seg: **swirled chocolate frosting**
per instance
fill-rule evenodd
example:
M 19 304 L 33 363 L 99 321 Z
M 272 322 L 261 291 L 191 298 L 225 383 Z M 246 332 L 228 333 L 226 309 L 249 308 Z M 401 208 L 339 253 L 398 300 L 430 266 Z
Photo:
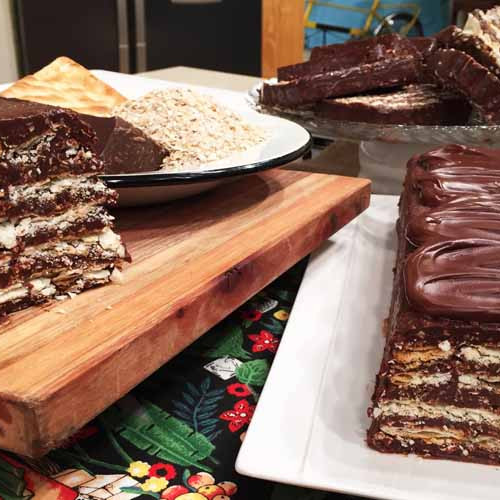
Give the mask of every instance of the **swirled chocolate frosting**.
M 408 256 L 404 275 L 406 295 L 409 305 L 414 309 L 429 315 L 477 321 L 500 321 L 500 240 L 472 239 L 449 240 L 422 247 Z
M 500 192 L 500 150 L 480 148 L 469 148 L 459 145 L 451 145 L 424 154 L 411 159 L 408 165 L 409 169 L 407 181 L 410 188 L 418 192 L 420 202 L 427 206 L 436 206 L 449 199 L 465 195 L 488 195 Z
M 416 247 L 429 243 L 448 239 L 475 238 L 500 240 L 500 194 L 495 195 L 486 195 L 475 197 L 464 197 L 456 198 L 431 209 L 418 209 L 407 215 L 406 237 L 409 243 Z

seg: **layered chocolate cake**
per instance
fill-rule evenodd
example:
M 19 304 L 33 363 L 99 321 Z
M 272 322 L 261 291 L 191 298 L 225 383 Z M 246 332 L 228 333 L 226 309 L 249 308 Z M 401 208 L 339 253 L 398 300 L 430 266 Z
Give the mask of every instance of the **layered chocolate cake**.
M 127 255 L 119 236 L 112 231 L 113 218 L 103 206 L 115 203 L 116 193 L 105 186 L 97 177 L 103 173 L 103 164 L 95 153 L 96 137 L 94 131 L 73 112 L 60 108 L 16 99 L 0 98 L 0 314 L 8 313 L 68 293 L 77 293 L 87 288 L 108 282 L 115 267 L 119 267 Z
M 319 116 L 325 117 L 334 120 L 342 120 L 369 123 L 430 125 L 446 124 L 455 125 L 468 123 L 471 108 L 467 101 L 457 94 L 443 90 L 434 85 L 413 85 L 393 91 L 330 99 L 326 99 L 317 104 L 315 108 Z
M 369 446 L 381 452 L 415 453 L 425 457 L 444 458 L 500 465 L 500 160 L 500 151 L 452 145 L 415 157 L 410 161 L 400 204 L 400 217 L 397 225 L 399 244 L 385 350 L 373 397 L 373 405 L 369 412 L 373 419 L 367 438 Z

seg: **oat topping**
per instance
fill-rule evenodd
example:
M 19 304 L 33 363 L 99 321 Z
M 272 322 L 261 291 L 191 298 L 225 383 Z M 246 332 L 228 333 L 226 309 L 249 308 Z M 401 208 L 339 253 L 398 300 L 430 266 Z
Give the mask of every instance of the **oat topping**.
M 202 164 L 221 159 L 246 150 L 264 141 L 267 133 L 259 127 L 247 122 L 233 111 L 216 102 L 213 98 L 190 89 L 180 88 L 172 88 L 153 91 L 138 99 L 130 100 L 115 108 L 116 114 L 141 129 L 169 150 L 170 154 L 163 160 L 163 168 L 167 170 L 191 169 Z

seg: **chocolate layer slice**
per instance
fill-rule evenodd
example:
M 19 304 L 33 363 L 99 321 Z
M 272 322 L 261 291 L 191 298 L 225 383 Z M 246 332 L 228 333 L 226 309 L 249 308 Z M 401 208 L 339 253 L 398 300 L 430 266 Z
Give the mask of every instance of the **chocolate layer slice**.
M 127 258 L 125 249 L 119 238 L 110 228 L 106 227 L 102 231 L 79 238 L 47 243 L 30 247 L 19 253 L 4 252 L 0 257 L 0 288 L 8 287 L 19 281 L 25 282 L 31 279 L 43 277 L 50 277 L 60 270 L 69 270 L 93 268 L 98 265 L 114 266 L 117 256 L 123 259 Z
M 94 175 L 80 175 L 78 176 L 67 176 L 28 185 L 20 185 L 10 186 L 0 190 L 0 217 L 16 218 L 20 216 L 46 216 L 55 215 L 65 211 L 76 205 L 83 205 L 88 204 L 113 206 L 116 202 L 117 196 L 115 191 L 110 189 Z
M 313 48 L 310 61 L 278 68 L 277 72 L 278 80 L 287 81 L 299 78 L 348 68 L 364 64 L 368 64 L 390 58 L 410 56 L 419 58 L 419 50 L 407 39 L 397 34 L 390 34 L 359 41 L 352 41 L 341 44 L 337 44 Z
M 412 56 L 402 56 L 387 60 L 383 60 L 368 64 L 364 64 L 289 81 L 262 85 L 261 102 L 266 105 L 290 108 L 316 102 L 329 97 L 352 95 L 362 93 L 370 90 L 388 88 L 410 84 L 418 81 L 421 67 L 419 58 Z
M 77 294 L 87 289 L 106 284 L 110 281 L 114 269 L 114 265 L 96 265 L 85 268 L 72 269 L 59 270 L 49 277 L 36 278 L 23 282 L 18 282 L 8 287 L 0 289 L 0 315 L 8 314 L 32 306 L 41 304 L 59 296 L 63 296 L 68 293 Z
M 400 55 L 400 52 L 407 54 L 410 49 L 406 39 L 395 33 L 370 38 L 362 40 L 355 40 L 344 43 L 333 44 L 315 47 L 311 51 L 310 61 L 315 61 L 326 57 L 345 61 L 344 66 L 348 66 L 361 63 L 365 58 L 365 62 L 374 62 L 380 60 L 389 55 Z
M 97 174 L 103 172 L 103 164 L 95 155 L 96 138 L 93 130 L 71 111 L 37 103 L 0 97 L 0 187 L 38 182 L 64 174 L 81 175 L 87 173 Z
M 466 97 L 488 123 L 500 123 L 500 79 L 469 55 L 458 50 L 452 49 L 439 49 L 432 53 L 426 60 L 428 66 L 438 81 L 446 88 L 458 92 Z
M 399 90 L 373 94 L 322 100 L 315 108 L 319 115 L 334 120 L 341 120 L 359 122 L 389 124 L 446 125 L 461 125 L 467 123 L 471 110 L 470 106 L 463 97 L 448 91 L 444 91 L 433 85 L 412 85 Z
M 456 26 L 452 25 L 439 32 L 436 36 L 439 45 L 443 48 L 449 48 L 459 50 L 468 54 L 475 60 L 497 76 L 500 76 L 500 59 L 496 51 L 484 41 L 483 37 L 477 35 L 472 32 L 465 31 Z
M 49 217 L 41 216 L 26 217 L 15 219 L 8 219 L 0 222 L 0 251 L 5 250 L 16 252 L 30 245 L 37 245 L 52 240 L 60 240 L 98 231 L 111 225 L 114 219 L 103 206 L 85 205 L 87 206 L 77 206 L 58 215 Z

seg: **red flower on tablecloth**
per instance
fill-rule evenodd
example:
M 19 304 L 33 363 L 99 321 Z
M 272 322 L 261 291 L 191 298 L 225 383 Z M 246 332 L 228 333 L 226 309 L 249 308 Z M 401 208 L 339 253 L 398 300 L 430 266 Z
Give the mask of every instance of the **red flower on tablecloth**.
M 176 477 L 177 473 L 173 465 L 166 463 L 156 463 L 151 466 L 148 473 L 149 477 L 162 477 L 166 479 L 166 480 L 170 480 Z
M 257 310 L 245 310 L 247 311 L 242 311 L 241 315 L 243 319 L 251 322 L 255 322 L 260 320 L 262 316 L 261 312 Z
M 253 415 L 255 409 L 255 405 L 250 405 L 247 400 L 243 399 L 235 403 L 232 410 L 228 410 L 220 414 L 219 418 L 226 421 L 229 421 L 229 429 L 231 432 L 235 432 L 242 428 L 244 425 L 249 423 Z
M 244 384 L 238 383 L 234 383 L 230 385 L 226 387 L 226 389 L 229 394 L 239 397 L 244 397 L 248 396 L 252 394 L 248 387 Z
M 67 438 L 60 446 L 62 448 L 69 448 L 71 447 L 80 441 L 98 433 L 99 431 L 98 426 L 89 425 L 80 429 Z
M 261 330 L 259 334 L 248 335 L 249 339 L 253 341 L 252 352 L 261 352 L 267 350 L 271 352 L 276 352 L 279 342 L 275 336 L 269 332 L 265 330 Z

